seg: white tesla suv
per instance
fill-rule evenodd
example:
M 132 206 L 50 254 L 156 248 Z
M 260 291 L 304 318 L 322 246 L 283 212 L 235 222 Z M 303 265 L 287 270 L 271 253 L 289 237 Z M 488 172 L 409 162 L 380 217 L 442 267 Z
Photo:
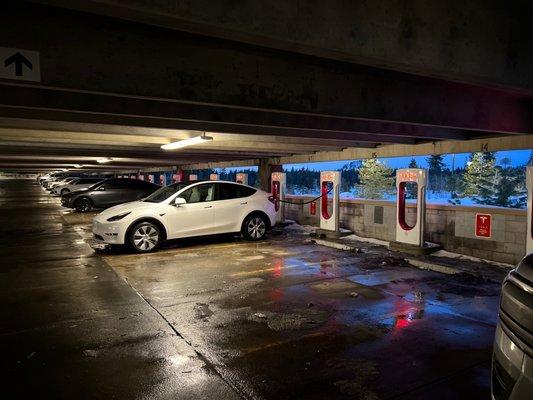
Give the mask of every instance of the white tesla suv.
M 218 181 L 199 181 L 197 182 L 177 183 L 162 188 L 142 200 L 119 205 L 108 209 L 97 215 L 93 222 L 93 233 L 96 241 L 114 245 L 127 245 L 137 252 L 149 252 L 155 250 L 164 240 L 206 235 L 239 232 L 248 240 L 261 240 L 269 229 L 275 225 L 276 215 L 274 200 L 270 194 L 252 187 L 232 182 Z

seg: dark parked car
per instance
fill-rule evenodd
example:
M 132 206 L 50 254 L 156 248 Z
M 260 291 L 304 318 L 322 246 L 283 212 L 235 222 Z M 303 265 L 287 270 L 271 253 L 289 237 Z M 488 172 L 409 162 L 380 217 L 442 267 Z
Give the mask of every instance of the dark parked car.
M 79 212 L 85 212 L 89 211 L 93 208 L 105 208 L 120 204 L 137 200 L 146 197 L 161 187 L 152 183 L 134 179 L 112 178 L 102 181 L 88 188 L 74 191 L 66 194 L 61 197 L 61 204 L 66 207 L 70 208 L 74 208 Z
M 499 320 L 496 330 L 492 370 L 492 400 L 524 400 L 533 398 L 533 253 L 523 259 L 515 270 L 511 272 L 503 282 L 499 313 Z

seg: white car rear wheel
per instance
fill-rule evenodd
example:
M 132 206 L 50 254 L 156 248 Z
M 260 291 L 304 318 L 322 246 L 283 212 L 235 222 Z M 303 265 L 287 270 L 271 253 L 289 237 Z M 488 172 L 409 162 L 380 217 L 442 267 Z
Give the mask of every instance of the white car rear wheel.
M 252 240 L 254 241 L 263 239 L 265 237 L 267 229 L 267 223 L 265 219 L 261 216 L 256 214 L 246 218 L 243 224 L 242 231 L 243 236 L 248 240 Z

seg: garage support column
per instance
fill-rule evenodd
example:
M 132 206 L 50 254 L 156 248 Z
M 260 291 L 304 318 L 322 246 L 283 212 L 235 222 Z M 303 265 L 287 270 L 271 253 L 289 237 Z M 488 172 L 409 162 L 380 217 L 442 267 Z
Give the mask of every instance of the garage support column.
M 283 165 L 274 163 L 272 159 L 260 159 L 259 162 L 258 176 L 260 185 L 260 189 L 270 193 L 271 189 L 271 176 L 272 172 L 283 172 Z

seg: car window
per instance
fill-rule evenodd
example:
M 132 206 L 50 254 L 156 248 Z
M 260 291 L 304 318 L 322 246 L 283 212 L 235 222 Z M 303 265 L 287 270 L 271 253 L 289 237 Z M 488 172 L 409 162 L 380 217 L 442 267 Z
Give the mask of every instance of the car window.
M 218 200 L 225 200 L 239 198 L 247 197 L 253 195 L 256 191 L 255 189 L 245 186 L 236 184 L 226 183 L 220 183 L 218 191 Z
M 183 192 L 178 196 L 185 199 L 187 203 L 195 203 L 213 201 L 215 196 L 214 197 L 215 191 L 215 184 L 201 184 L 192 187 Z
M 118 189 L 131 188 L 132 186 L 130 182 L 127 182 L 131 180 L 123 179 L 114 179 L 106 181 L 101 185 L 107 190 L 110 189 Z
M 148 202 L 152 202 L 156 203 L 161 202 L 167 199 L 171 196 L 184 188 L 190 184 L 188 183 L 176 183 L 160 188 L 142 201 Z

